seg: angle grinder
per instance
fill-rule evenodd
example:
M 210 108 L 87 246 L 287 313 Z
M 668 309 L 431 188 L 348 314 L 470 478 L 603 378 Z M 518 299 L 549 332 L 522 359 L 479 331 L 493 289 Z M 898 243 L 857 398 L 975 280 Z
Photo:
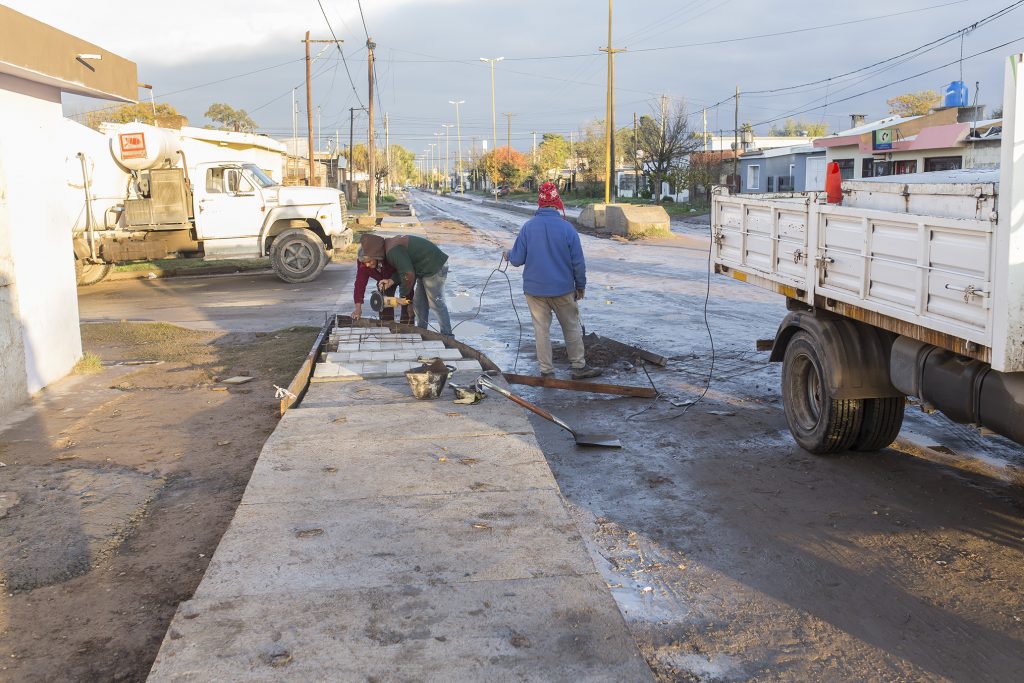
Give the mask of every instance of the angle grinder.
M 408 305 L 410 302 L 408 299 L 399 297 L 387 296 L 378 291 L 371 293 L 370 300 L 370 306 L 373 311 L 379 313 L 386 308 L 394 308 L 400 306 Z

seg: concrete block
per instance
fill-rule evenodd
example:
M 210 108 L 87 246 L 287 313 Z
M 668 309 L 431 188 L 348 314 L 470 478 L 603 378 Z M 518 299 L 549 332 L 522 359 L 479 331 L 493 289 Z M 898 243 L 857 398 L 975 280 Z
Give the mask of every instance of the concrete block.
M 469 370 L 482 371 L 482 367 L 478 361 L 474 359 L 463 359 L 461 360 L 455 360 L 449 363 L 459 370 Z
M 340 366 L 335 363 L 326 362 L 322 362 L 315 365 L 313 377 L 316 378 L 337 377 Z
M 371 498 L 549 489 L 554 492 L 559 489 L 534 436 L 530 434 L 432 439 L 425 443 L 378 439 L 370 450 L 365 444 L 345 439 L 325 438 L 315 449 L 310 443 L 276 440 L 263 449 L 245 493 L 247 504 L 287 503 L 299 501 L 330 503 Z M 353 383 L 336 383 L 330 386 L 353 386 Z
M 360 374 L 364 379 L 369 379 L 377 377 L 385 377 L 387 374 L 387 361 L 370 361 L 362 363 Z
M 416 361 L 410 361 L 399 360 L 395 361 L 387 362 L 387 373 L 389 376 L 402 375 L 408 370 L 419 365 Z
M 372 352 L 370 351 L 358 350 L 360 351 L 354 351 L 350 353 L 350 361 L 367 361 L 372 360 Z
M 670 235 L 670 219 L 664 208 L 660 206 L 645 206 L 625 204 L 609 204 L 606 209 L 606 227 L 611 233 L 632 238 L 638 238 Z
M 180 606 L 150 673 L 149 683 L 189 680 L 233 681 L 404 681 L 408 680 L 464 683 L 479 681 L 566 681 L 650 683 L 654 678 L 639 652 L 602 580 L 592 576 L 438 585 L 420 584 L 352 591 L 308 592 L 190 600 Z
M 577 221 L 580 226 L 591 229 L 597 229 L 604 228 L 606 223 L 605 208 L 607 205 L 602 203 L 588 204 L 583 208 Z
M 370 351 L 371 356 L 371 360 L 376 361 L 391 361 L 395 360 L 395 355 L 396 355 L 394 351 Z
M 205 598 L 284 592 L 352 589 L 431 582 L 454 583 L 592 574 L 595 570 L 576 527 L 559 497 L 550 490 L 452 495 L 431 495 L 354 500 L 325 505 L 322 501 L 301 501 L 289 503 L 248 504 L 243 500 L 210 563 L 195 596 Z

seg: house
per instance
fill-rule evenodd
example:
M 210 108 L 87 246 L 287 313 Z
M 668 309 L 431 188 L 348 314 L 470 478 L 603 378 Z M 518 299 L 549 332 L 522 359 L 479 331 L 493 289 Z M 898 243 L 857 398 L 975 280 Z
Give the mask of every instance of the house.
M 1001 141 L 1001 119 L 983 119 L 983 107 L 948 107 L 934 110 L 926 115 L 903 117 L 891 116 L 815 140 L 814 147 L 825 150 L 827 162 L 837 161 L 843 180 L 934 171 L 998 167 Z
M 811 143 L 788 147 L 779 147 L 748 152 L 739 156 L 740 192 L 749 193 L 772 192 L 799 192 L 824 190 L 826 162 L 825 149 L 815 148 Z
M 67 167 L 80 160 L 69 156 L 64 143 L 62 93 L 71 93 L 120 102 L 136 102 L 138 78 L 135 63 L 6 7 L 0 5 L 0 128 L 4 133 L 0 138 L 0 386 L 0 416 L 8 413 L 34 393 L 67 374 L 82 355 L 76 291 L 75 260 L 69 226 L 75 220 L 63 198 L 67 195 Z

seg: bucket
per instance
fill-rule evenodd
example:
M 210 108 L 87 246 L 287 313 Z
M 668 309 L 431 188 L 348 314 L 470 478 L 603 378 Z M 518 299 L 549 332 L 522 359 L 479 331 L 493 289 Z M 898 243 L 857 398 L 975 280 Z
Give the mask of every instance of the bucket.
M 439 397 L 450 375 L 454 372 L 455 368 L 444 364 L 441 360 L 435 358 L 432 362 L 406 371 L 405 375 L 415 398 L 422 400 L 435 399 Z

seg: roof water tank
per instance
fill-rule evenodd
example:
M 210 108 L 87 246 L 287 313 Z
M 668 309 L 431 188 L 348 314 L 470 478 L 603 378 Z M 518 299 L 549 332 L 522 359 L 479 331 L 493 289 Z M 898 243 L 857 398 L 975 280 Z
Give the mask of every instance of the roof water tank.
M 110 134 L 110 150 L 116 162 L 128 170 L 138 171 L 164 167 L 178 167 L 180 157 L 178 153 L 181 148 L 178 132 L 141 123 L 131 123 L 112 127 Z
M 943 99 L 943 107 L 963 107 L 968 106 L 969 101 L 968 92 L 968 86 L 962 81 L 952 81 L 945 89 Z

